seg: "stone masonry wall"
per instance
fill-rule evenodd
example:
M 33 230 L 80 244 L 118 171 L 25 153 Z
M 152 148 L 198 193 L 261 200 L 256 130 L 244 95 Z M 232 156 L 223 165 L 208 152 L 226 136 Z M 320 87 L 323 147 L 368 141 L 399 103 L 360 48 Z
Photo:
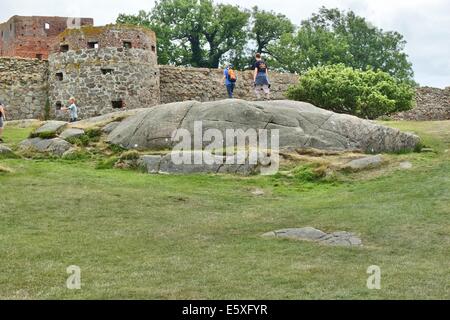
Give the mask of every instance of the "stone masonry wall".
M 42 16 L 14 16 L 6 22 L 0 24 L 0 56 L 19 57 L 47 59 L 51 48 L 58 35 L 71 25 L 71 23 L 76 23 L 82 26 L 87 25 L 93 25 L 93 19 L 89 18 L 48 17 Z
M 38 118 L 43 118 L 44 114 L 45 104 L 47 99 L 48 73 L 48 62 L 35 59 L 13 58 L 0 58 L 0 100 L 6 105 L 7 119 L 10 120 Z
M 161 103 L 168 103 L 187 100 L 210 101 L 223 99 L 227 98 L 227 92 L 223 82 L 223 70 L 198 68 L 191 68 L 168 66 L 160 66 L 161 79 L 160 82 L 160 91 Z M 269 72 L 269 76 L 271 83 L 271 99 L 287 99 L 284 95 L 289 86 L 298 82 L 299 76 L 292 74 Z M 238 71 L 237 75 L 238 77 L 234 96 L 239 99 L 252 100 L 256 99 L 253 86 L 253 75 L 252 71 Z
M 152 52 L 156 57 L 156 36 L 154 32 L 148 29 L 139 27 L 122 25 L 109 25 L 105 26 L 86 26 L 79 28 L 67 29 L 58 36 L 52 47 L 52 53 L 70 50 L 75 50 L 90 49 L 97 47 L 98 49 L 109 48 L 130 48 L 148 50 Z
M 398 120 L 417 120 L 421 121 L 432 120 L 450 120 L 450 87 L 443 89 L 428 87 L 422 87 L 417 89 L 416 94 L 416 107 L 407 112 L 402 112 L 392 116 L 393 119 Z
M 159 82 L 160 77 L 155 54 L 149 50 L 116 48 L 88 49 L 51 54 L 49 60 L 49 94 L 52 112 L 56 118 L 67 119 L 69 114 L 59 110 L 62 106 L 66 106 L 68 99 L 72 96 L 76 98 L 79 109 L 79 118 L 91 117 L 115 111 L 119 108 L 137 108 L 154 106 L 160 103 Z

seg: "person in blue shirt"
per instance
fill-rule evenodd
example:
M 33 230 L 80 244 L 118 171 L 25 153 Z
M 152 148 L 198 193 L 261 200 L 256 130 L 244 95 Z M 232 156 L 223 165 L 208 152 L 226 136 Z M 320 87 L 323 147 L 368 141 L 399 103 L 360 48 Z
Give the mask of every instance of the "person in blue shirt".
M 236 73 L 233 69 L 232 71 L 232 66 L 228 64 L 224 70 L 224 73 L 223 84 L 226 86 L 228 95 L 228 96 L 232 100 L 234 91 L 237 78 Z

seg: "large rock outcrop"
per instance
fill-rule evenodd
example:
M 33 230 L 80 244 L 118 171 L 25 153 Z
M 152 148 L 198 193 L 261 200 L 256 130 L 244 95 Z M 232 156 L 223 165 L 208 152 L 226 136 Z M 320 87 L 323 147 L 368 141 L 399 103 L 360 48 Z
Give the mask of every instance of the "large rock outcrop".
M 147 150 L 152 149 L 170 149 L 174 144 L 171 138 L 175 129 L 186 129 L 193 133 L 194 121 L 202 121 L 203 132 L 208 129 L 219 129 L 225 138 L 225 129 L 279 129 L 280 137 L 280 148 L 293 147 L 298 148 L 313 148 L 325 150 L 361 150 L 365 152 L 391 152 L 413 150 L 418 146 L 420 139 L 415 135 L 384 126 L 349 115 L 339 114 L 318 108 L 308 103 L 289 101 L 250 102 L 236 99 L 202 103 L 194 101 L 190 101 L 161 105 L 141 111 L 125 120 L 114 129 L 108 136 L 108 142 L 129 149 Z

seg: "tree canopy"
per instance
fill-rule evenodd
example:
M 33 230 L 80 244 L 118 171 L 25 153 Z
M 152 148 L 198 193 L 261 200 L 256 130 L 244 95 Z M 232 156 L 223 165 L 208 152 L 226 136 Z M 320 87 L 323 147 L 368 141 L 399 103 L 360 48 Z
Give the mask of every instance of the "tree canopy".
M 118 23 L 132 24 L 151 27 L 157 34 L 160 62 L 181 65 L 188 65 L 196 67 L 206 67 L 217 68 L 222 56 L 231 50 L 238 50 L 243 48 L 247 41 L 247 29 L 250 13 L 236 6 L 219 4 L 214 4 L 212 0 L 162 0 L 155 3 L 155 8 L 149 13 L 142 11 L 137 15 L 125 15 L 121 14 L 117 20 Z
M 144 26 L 154 29 L 157 35 L 159 63 L 191 66 L 216 68 L 224 61 L 233 62 L 237 68 L 244 68 L 252 64 L 254 53 L 258 52 L 263 53 L 271 66 L 282 71 L 294 72 L 302 74 L 313 67 L 340 63 L 352 68 L 362 70 L 380 70 L 387 73 L 397 80 L 414 84 L 412 66 L 404 50 L 406 42 L 398 32 L 386 31 L 371 25 L 365 18 L 357 16 L 352 10 L 347 12 L 323 7 L 309 19 L 303 20 L 298 28 L 284 15 L 271 11 L 265 11 L 255 7 L 250 10 L 231 5 L 217 4 L 210 0 L 158 0 L 151 12 L 140 11 L 137 15 L 120 15 L 116 22 Z
M 413 78 L 412 64 L 408 60 L 408 55 L 403 51 L 406 43 L 401 34 L 392 31 L 386 32 L 371 25 L 362 17 L 357 16 L 354 12 L 350 11 L 346 13 L 337 9 L 329 9 L 322 7 L 317 14 L 313 14 L 310 19 L 303 21 L 300 27 L 295 33 L 282 36 L 279 41 L 269 47 L 269 51 L 273 56 L 278 67 L 288 71 L 302 73 L 315 66 L 327 65 L 342 63 L 350 67 L 363 70 L 381 70 L 389 74 L 398 80 L 412 82 Z

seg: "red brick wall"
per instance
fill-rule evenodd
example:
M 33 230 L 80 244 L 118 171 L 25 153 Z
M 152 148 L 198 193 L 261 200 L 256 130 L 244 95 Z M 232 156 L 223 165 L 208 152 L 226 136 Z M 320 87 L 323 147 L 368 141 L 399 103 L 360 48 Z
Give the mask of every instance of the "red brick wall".
M 47 59 L 52 45 L 60 33 L 66 30 L 69 18 L 65 17 L 29 17 L 15 16 L 4 23 L 0 24 L 0 56 L 10 56 L 29 58 L 36 58 L 39 54 L 43 59 Z M 80 25 L 93 25 L 93 19 L 89 18 L 80 18 Z M 49 29 L 45 29 L 46 22 L 49 26 Z

